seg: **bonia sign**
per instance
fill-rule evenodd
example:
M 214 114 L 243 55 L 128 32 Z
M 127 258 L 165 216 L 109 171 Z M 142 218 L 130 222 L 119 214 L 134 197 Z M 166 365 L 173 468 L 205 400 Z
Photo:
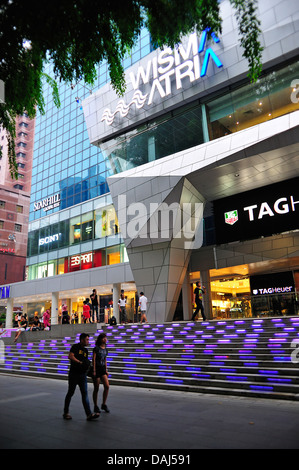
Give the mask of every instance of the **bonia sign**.
M 233 241 L 242 240 L 275 234 L 297 229 L 299 228 L 298 218 L 299 206 L 299 177 L 285 182 L 275 184 L 229 197 L 218 201 L 214 201 L 214 206 L 215 220 L 217 243 L 225 243 Z
M 60 206 L 60 194 L 58 193 L 56 194 L 51 196 L 40 201 L 34 203 L 34 211 L 36 211 L 40 209 L 42 209 L 46 212 L 49 210 Z
M 202 33 L 200 40 L 195 32 L 188 37 L 186 44 L 181 44 L 175 49 L 167 48 L 163 49 L 159 54 L 147 62 L 145 66 L 139 66 L 136 73 L 131 72 L 129 75 L 132 86 L 135 91 L 131 100 L 128 104 L 123 100 L 119 100 L 113 113 L 108 107 L 104 110 L 101 121 L 104 121 L 111 126 L 117 114 L 122 118 L 126 116 L 134 104 L 137 109 L 141 109 L 146 105 L 150 106 L 153 102 L 156 95 L 161 100 L 172 95 L 175 90 L 179 90 L 189 86 L 206 75 L 210 60 L 214 62 L 218 68 L 223 66 L 222 62 L 211 47 L 205 48 L 207 40 L 208 29 Z M 220 43 L 219 39 L 213 32 L 211 35 L 215 43 Z

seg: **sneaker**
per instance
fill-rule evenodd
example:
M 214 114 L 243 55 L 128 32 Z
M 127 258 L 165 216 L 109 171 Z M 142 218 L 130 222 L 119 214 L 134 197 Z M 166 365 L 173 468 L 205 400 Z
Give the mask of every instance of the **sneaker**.
M 101 409 L 108 413 L 110 412 L 110 411 L 107 406 L 107 405 L 102 404 L 101 407 Z
M 87 420 L 93 420 L 98 418 L 100 416 L 94 413 L 91 413 L 87 418 Z

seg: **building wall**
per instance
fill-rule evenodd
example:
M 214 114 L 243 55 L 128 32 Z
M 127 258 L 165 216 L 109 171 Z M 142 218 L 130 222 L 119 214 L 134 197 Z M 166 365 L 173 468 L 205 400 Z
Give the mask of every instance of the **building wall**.
M 3 156 L 0 163 L 1 167 L 0 178 L 0 200 L 2 203 L 0 209 L 0 263 L 1 267 L 0 272 L 0 284 L 5 284 L 24 280 L 27 250 L 29 212 L 30 200 L 32 163 L 34 139 L 35 121 L 29 119 L 25 112 L 24 115 L 16 117 L 16 137 L 15 141 L 16 161 L 18 165 L 18 179 L 12 179 L 9 169 L 8 160 L 6 135 L 3 129 L 0 133 L 0 141 L 3 146 Z

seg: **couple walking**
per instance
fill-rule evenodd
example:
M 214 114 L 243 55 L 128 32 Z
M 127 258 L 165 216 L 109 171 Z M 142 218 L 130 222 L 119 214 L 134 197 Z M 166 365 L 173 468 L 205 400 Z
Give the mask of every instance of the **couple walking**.
M 106 347 L 107 338 L 105 333 L 100 334 L 97 339 L 93 353 L 91 365 L 88 356 L 89 334 L 83 333 L 80 336 L 80 341 L 72 346 L 69 353 L 70 367 L 68 379 L 68 391 L 65 398 L 63 418 L 67 420 L 72 419 L 69 410 L 71 399 L 75 392 L 77 385 L 79 386 L 82 398 L 82 403 L 88 420 L 93 420 L 99 417 L 100 411 L 97 402 L 99 387 L 101 381 L 104 387 L 101 409 L 107 412 L 109 412 L 106 402 L 108 396 L 109 388 L 107 365 L 107 357 L 108 351 Z M 94 412 L 91 411 L 88 395 L 87 374 L 92 378 L 94 386 L 93 394 Z

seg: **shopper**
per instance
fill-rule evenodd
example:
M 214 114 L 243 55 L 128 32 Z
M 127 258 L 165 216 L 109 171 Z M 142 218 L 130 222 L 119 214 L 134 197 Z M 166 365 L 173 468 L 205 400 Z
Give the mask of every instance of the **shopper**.
M 16 334 L 14 340 L 15 343 L 19 337 L 24 330 L 25 332 L 28 326 L 28 322 L 24 316 L 21 316 L 21 320 L 19 324 L 19 328 L 17 329 Z
M 196 287 L 194 290 L 194 302 L 196 305 L 196 309 L 192 317 L 192 321 L 195 320 L 195 319 L 199 312 L 199 310 L 201 310 L 201 314 L 204 321 L 206 320 L 205 314 L 204 311 L 204 307 L 202 302 L 203 296 L 204 293 L 205 295 L 205 288 L 203 285 L 201 288 L 201 284 L 199 281 L 196 283 Z
M 50 329 L 50 313 L 48 309 L 44 312 L 43 317 L 44 330 L 45 329 Z
M 80 338 L 80 342 L 73 345 L 70 350 L 68 357 L 70 361 L 70 367 L 68 379 L 68 391 L 65 398 L 63 418 L 67 420 L 73 419 L 72 418 L 69 413 L 69 408 L 72 396 L 73 396 L 77 385 L 79 386 L 82 398 L 82 403 L 88 420 L 96 419 L 98 415 L 91 412 L 88 396 L 87 377 L 87 373 L 90 363 L 88 359 L 88 352 L 87 347 L 89 343 L 89 335 L 85 333 L 81 333 Z
M 83 311 L 84 323 L 89 323 L 90 321 L 90 309 L 89 305 L 88 300 L 85 300 L 83 303 Z
M 98 414 L 101 413 L 97 403 L 99 387 L 101 381 L 104 387 L 102 401 L 101 409 L 108 413 L 110 412 L 106 404 L 107 399 L 109 390 L 109 384 L 107 366 L 107 359 L 108 351 L 106 347 L 107 341 L 107 337 L 105 333 L 100 333 L 97 339 L 95 347 L 93 351 L 92 365 L 93 369 L 92 377 L 94 385 L 93 397 L 94 407 L 94 412 Z
M 126 300 L 124 294 L 125 293 L 121 293 L 121 294 L 120 298 L 118 302 L 120 317 L 120 323 L 127 323 L 126 308 Z
M 140 323 L 141 322 L 142 324 L 143 320 L 147 323 L 148 323 L 148 321 L 146 315 L 147 307 L 147 303 L 148 299 L 145 296 L 143 292 L 140 292 L 139 303 L 141 315 Z
M 99 321 L 98 310 L 98 297 L 96 289 L 94 289 L 93 288 L 92 293 L 90 296 L 92 308 L 92 318 L 94 322 L 98 322 Z
M 41 324 L 39 319 L 38 316 L 35 316 L 32 324 L 30 328 L 31 331 L 39 331 L 43 328 L 41 328 Z

